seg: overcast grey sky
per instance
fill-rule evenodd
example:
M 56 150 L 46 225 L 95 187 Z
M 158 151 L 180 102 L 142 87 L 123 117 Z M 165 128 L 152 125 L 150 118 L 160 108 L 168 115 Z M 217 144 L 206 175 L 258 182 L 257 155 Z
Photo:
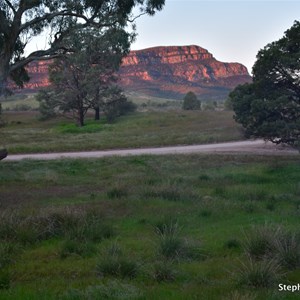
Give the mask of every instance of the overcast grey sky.
M 291 27 L 295 20 L 300 20 L 300 0 L 263 0 L 265 1 L 253 0 L 166 0 L 166 4 L 163 10 L 152 17 L 145 16 L 137 20 L 137 28 L 138 36 L 136 42 L 132 45 L 132 49 L 141 49 L 154 46 L 183 45 L 198 45 L 205 48 L 215 56 L 218 60 L 226 62 L 239 62 L 243 64 L 251 71 L 258 50 L 262 48 L 270 42 L 277 40 L 283 36 L 285 30 Z

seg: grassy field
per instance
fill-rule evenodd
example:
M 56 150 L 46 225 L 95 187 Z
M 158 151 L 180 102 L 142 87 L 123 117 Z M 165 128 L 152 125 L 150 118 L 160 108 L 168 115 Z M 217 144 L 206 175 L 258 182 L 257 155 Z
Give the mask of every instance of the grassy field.
M 77 127 L 72 120 L 64 119 L 57 119 L 49 121 L 39 121 L 37 112 L 30 111 L 24 112 L 15 112 L 9 111 L 3 113 L 3 118 L 7 125 L 4 127 L 0 128 L 0 147 L 6 147 L 10 153 L 26 153 L 93 150 L 148 147 L 174 145 L 184 145 L 210 143 L 238 140 L 243 139 L 243 133 L 240 126 L 235 123 L 232 117 L 232 112 L 228 111 L 183 111 L 179 109 L 174 109 L 170 110 L 159 110 L 143 112 L 139 112 L 119 118 L 112 124 L 108 124 L 103 120 L 97 123 L 91 118 L 87 120 L 87 125 L 82 128 Z
M 39 106 L 39 104 L 37 100 L 36 102 L 35 95 L 36 94 L 26 94 L 28 95 L 20 94 L 14 94 L 14 95 L 7 97 L 2 103 L 2 109 L 6 111 L 22 111 L 37 110 Z
M 0 167 L 0 299 L 10 300 L 21 299 L 235 299 L 299 299 L 299 293 L 278 292 L 278 283 L 294 284 L 300 281 L 300 233 L 299 229 L 300 203 L 300 158 L 296 157 L 246 156 L 173 155 L 169 156 L 147 156 L 80 160 L 1 162 Z

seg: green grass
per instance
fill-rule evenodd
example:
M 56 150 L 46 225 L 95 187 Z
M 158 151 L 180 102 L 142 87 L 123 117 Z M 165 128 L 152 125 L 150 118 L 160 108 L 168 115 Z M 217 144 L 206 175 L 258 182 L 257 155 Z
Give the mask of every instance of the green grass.
M 244 139 L 242 129 L 233 121 L 232 112 L 224 111 L 183 111 L 179 109 L 168 111 L 158 110 L 160 111 L 137 112 L 117 119 L 115 123 L 111 124 L 106 124 L 104 119 L 99 122 L 92 121 L 92 116 L 87 119 L 86 126 L 80 128 L 73 124 L 73 120 L 63 119 L 58 119 L 47 121 L 38 121 L 38 112 L 3 112 L 3 118 L 7 125 L 4 127 L 0 128 L 0 147 L 6 147 L 10 153 L 28 153 L 95 150 L 125 148 L 156 147 L 174 145 L 179 145 L 200 144 L 221 142 Z
M 1 162 L 0 167 L 0 254 L 0 299 L 98 299 L 174 299 L 298 299 L 296 293 L 278 293 L 278 283 L 295 284 L 300 281 L 299 252 L 300 157 L 284 157 L 235 155 L 173 155 L 168 157 L 150 156 L 77 160 Z M 257 232 L 269 239 L 273 231 L 265 228 L 280 228 L 282 234 L 273 242 L 275 251 L 260 251 L 261 243 L 256 243 Z

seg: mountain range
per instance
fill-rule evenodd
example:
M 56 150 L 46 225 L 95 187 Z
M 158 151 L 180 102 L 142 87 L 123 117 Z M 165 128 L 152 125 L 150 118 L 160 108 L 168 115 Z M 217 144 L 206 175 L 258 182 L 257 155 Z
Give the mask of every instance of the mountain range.
M 132 91 L 152 96 L 182 99 L 183 96 L 189 91 L 193 91 L 201 99 L 224 99 L 233 88 L 239 84 L 250 82 L 252 79 L 245 66 L 239 63 L 225 63 L 217 60 L 205 49 L 195 45 L 188 46 L 161 46 L 141 50 L 131 51 L 123 60 L 122 66 L 119 71 L 120 84 L 125 91 Z M 38 90 L 49 85 L 48 72 L 49 61 L 34 61 L 28 65 L 27 69 L 31 79 L 29 83 L 25 84 L 25 91 L 29 92 Z

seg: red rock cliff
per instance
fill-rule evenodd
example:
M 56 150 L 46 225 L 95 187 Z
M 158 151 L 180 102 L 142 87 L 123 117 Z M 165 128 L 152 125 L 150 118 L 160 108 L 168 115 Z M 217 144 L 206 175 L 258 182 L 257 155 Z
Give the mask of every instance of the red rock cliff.
M 120 72 L 121 82 L 124 88 L 135 91 L 139 90 L 147 94 L 170 96 L 180 98 L 191 89 L 200 96 L 211 98 L 220 98 L 225 97 L 232 88 L 239 84 L 252 81 L 246 67 L 238 63 L 225 63 L 217 61 L 207 50 L 193 44 L 192 46 L 181 46 L 157 47 L 135 51 L 131 51 L 129 55 L 123 60 L 123 64 Z
M 182 98 L 182 95 L 191 90 L 200 96 L 212 98 L 224 97 L 228 92 L 238 84 L 252 81 L 245 66 L 238 63 L 225 63 L 217 61 L 207 50 L 200 47 L 192 45 L 193 46 L 181 46 L 157 47 L 135 51 L 131 51 L 129 55 L 123 59 L 123 64 L 119 71 L 120 79 L 120 83 L 124 89 L 137 91 L 158 96 L 166 96 Z M 32 62 L 28 67 L 29 74 L 31 78 L 30 82 L 24 86 L 26 90 L 34 90 L 49 85 L 47 69 L 50 62 L 44 61 Z

